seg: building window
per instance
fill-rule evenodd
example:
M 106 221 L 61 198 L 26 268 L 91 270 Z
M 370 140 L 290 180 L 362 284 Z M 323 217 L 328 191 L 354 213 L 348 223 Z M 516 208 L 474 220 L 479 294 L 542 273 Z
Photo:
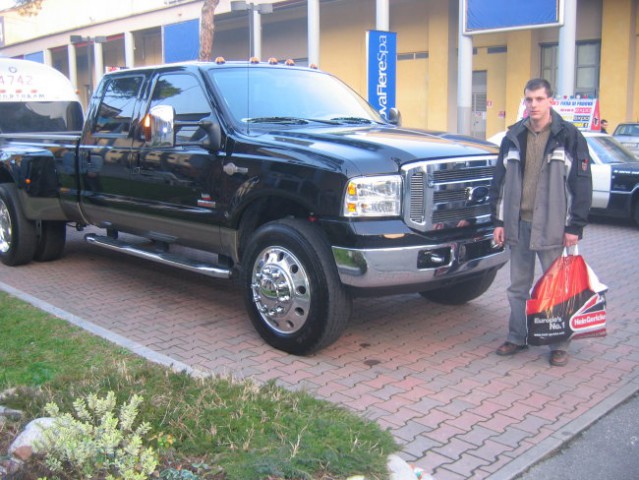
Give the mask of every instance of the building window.
M 594 42 L 579 42 L 576 46 L 575 78 L 574 93 L 583 97 L 597 97 L 599 93 L 600 51 L 601 45 L 599 41 Z M 558 45 L 554 44 L 552 45 L 545 45 L 541 47 L 541 76 L 547 80 L 556 88 L 557 84 L 558 58 Z

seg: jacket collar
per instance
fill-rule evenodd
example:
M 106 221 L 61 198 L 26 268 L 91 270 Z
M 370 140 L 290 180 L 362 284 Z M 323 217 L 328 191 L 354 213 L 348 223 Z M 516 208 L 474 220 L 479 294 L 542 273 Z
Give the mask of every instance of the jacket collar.
M 516 123 L 511 126 L 508 130 L 506 136 L 517 145 L 519 144 L 518 139 L 521 133 L 527 130 L 524 123 L 527 119 L 522 119 Z M 565 122 L 561 116 L 553 109 L 551 109 L 551 115 L 552 119 L 551 128 L 551 137 L 557 136 L 564 128 L 564 124 Z

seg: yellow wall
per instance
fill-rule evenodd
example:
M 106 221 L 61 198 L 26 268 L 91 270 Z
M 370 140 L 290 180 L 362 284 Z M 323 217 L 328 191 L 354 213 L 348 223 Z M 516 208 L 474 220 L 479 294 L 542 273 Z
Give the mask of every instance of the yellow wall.
M 448 3 L 437 0 L 429 0 L 428 29 L 429 75 L 427 99 L 428 118 L 426 127 L 435 130 L 449 130 L 449 117 L 452 113 L 449 108 L 449 72 L 450 62 L 456 62 L 456 49 L 451 47 L 449 41 L 450 31 L 449 10 Z
M 600 102 L 601 115 L 609 121 L 610 129 L 614 128 L 620 122 L 637 119 L 637 54 L 637 2 L 633 0 L 609 0 L 604 3 L 602 21 L 601 73 L 600 80 L 601 89 Z
M 416 125 L 424 127 L 428 125 L 428 115 L 427 100 L 429 68 L 429 61 L 424 57 L 428 49 L 428 25 L 425 20 L 428 13 L 428 4 L 420 1 L 418 5 L 410 4 L 399 4 L 393 7 L 390 25 L 391 31 L 401 31 L 397 39 L 398 54 L 414 55 L 412 59 L 398 60 L 397 65 L 397 81 L 396 104 L 402 115 L 404 125 Z
M 342 2 L 321 8 L 320 26 L 321 30 L 320 55 L 320 68 L 339 77 L 365 97 L 367 88 L 366 69 L 366 31 L 374 29 L 375 25 L 375 17 L 374 4 L 367 0 L 352 0 L 348 2 Z

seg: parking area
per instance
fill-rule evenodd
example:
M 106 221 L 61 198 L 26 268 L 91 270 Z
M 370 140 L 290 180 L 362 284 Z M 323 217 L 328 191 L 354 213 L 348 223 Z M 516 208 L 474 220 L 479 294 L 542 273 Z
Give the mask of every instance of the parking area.
M 285 388 L 303 389 L 316 396 L 351 409 L 391 430 L 402 447 L 401 456 L 442 480 L 511 478 L 563 443 L 639 389 L 639 295 L 635 294 L 639 283 L 639 230 L 631 225 L 597 222 L 588 226 L 579 250 L 608 287 L 608 337 L 575 341 L 570 348 L 570 363 L 564 368 L 549 367 L 547 348 L 533 348 L 512 358 L 497 357 L 493 352 L 505 338 L 508 309 L 506 294 L 509 273 L 503 268 L 488 293 L 460 308 L 431 303 L 416 295 L 355 299 L 351 324 L 341 338 L 333 345 L 309 357 L 295 357 L 268 347 L 251 327 L 236 285 L 89 246 L 82 239 L 84 234 L 70 230 L 66 254 L 60 261 L 10 268 L 0 265 L 0 287 L 36 301 L 39 306 L 83 319 L 140 346 L 201 371 L 230 375 L 262 382 L 273 380 Z

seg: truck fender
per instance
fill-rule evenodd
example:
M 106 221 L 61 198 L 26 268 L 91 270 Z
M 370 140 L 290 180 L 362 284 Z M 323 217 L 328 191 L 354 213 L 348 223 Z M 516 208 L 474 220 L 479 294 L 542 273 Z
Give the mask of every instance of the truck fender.
M 25 191 L 29 196 L 42 197 L 57 197 L 58 191 L 58 183 L 55 165 L 55 159 L 52 153 L 48 150 L 25 147 L 10 147 L 2 150 L 0 158 L 3 168 L 9 175 L 18 188 Z

